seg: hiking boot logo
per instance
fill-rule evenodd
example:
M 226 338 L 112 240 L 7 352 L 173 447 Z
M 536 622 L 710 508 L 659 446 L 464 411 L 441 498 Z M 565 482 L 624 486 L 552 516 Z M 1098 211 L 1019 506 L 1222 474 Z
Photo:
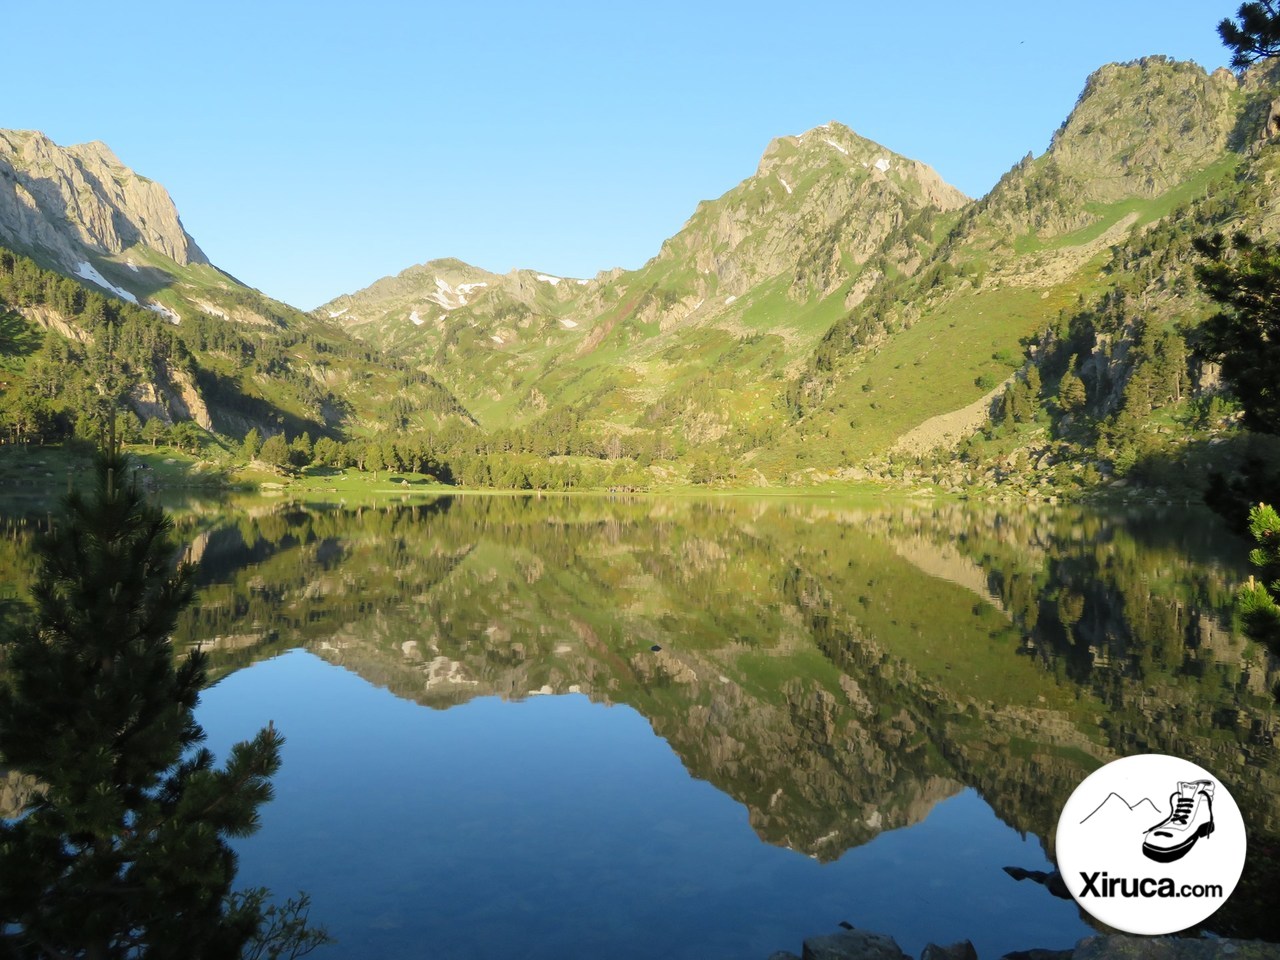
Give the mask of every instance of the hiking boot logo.
M 1163 863 L 1176 861 L 1187 855 L 1201 837 L 1209 837 L 1214 831 L 1213 805 L 1214 783 L 1208 779 L 1179 783 L 1177 789 L 1170 797 L 1170 813 L 1164 820 L 1145 831 L 1142 852 L 1149 859 Z
M 1089 774 L 1075 789 L 1062 809 L 1053 843 L 1059 881 L 1083 912 L 1117 930 L 1146 936 L 1176 933 L 1204 921 L 1223 905 L 1237 885 L 1243 869 L 1247 847 L 1244 819 L 1228 785 L 1200 766 L 1181 758 L 1159 754 L 1139 754 L 1114 760 Z

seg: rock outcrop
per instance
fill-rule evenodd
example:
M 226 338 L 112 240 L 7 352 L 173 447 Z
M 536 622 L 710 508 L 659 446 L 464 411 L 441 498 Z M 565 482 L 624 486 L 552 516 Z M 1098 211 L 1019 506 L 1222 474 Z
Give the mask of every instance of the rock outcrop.
M 54 259 L 73 274 L 88 255 L 120 255 L 139 245 L 152 248 L 180 265 L 209 262 L 184 228 L 169 193 L 160 184 L 141 176 L 123 164 L 107 146 L 99 141 L 62 148 L 39 132 L 0 130 L 0 242 Z
M 1280 960 L 1280 945 L 1256 940 L 1109 935 L 1086 938 L 1078 942 L 1073 950 L 1049 950 L 1036 948 L 1007 954 L 1000 960 Z M 785 951 L 773 953 L 768 960 L 910 960 L 893 938 L 883 934 L 851 928 L 832 934 L 804 939 L 801 957 Z M 922 952 L 920 960 L 979 960 L 972 942 L 966 940 L 949 946 L 927 945 Z

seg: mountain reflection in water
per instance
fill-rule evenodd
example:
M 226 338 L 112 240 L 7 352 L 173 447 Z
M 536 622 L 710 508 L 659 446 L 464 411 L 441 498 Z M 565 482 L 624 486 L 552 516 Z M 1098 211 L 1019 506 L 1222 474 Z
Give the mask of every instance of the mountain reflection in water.
M 199 572 L 199 599 L 179 627 L 182 643 L 202 643 L 222 677 L 299 646 L 406 701 L 437 709 L 581 693 L 576 723 L 603 724 L 586 706 L 624 704 L 645 720 L 692 777 L 745 808 L 751 829 L 764 842 L 846 870 L 847 857 L 889 831 L 912 827 L 892 843 L 909 845 L 977 804 L 994 828 L 1029 836 L 1050 859 L 1056 818 L 1072 788 L 1092 770 L 1113 757 L 1142 752 L 1178 754 L 1211 770 L 1233 792 L 1245 815 L 1252 848 L 1243 886 L 1208 926 L 1222 932 L 1277 936 L 1264 903 L 1280 816 L 1280 768 L 1274 748 L 1276 661 L 1233 629 L 1230 612 L 1235 585 L 1246 575 L 1244 543 L 1221 534 L 1213 518 L 1158 508 L 1106 514 L 1075 509 L 894 503 L 859 506 L 827 501 L 484 497 L 449 498 L 361 510 L 258 504 L 246 509 L 184 512 L 177 527 Z M 844 888 L 826 919 L 754 951 L 761 957 L 845 919 L 894 934 L 907 947 L 916 932 L 890 927 L 861 912 L 865 891 Z M 1066 946 L 1083 927 L 1072 906 L 1035 889 L 1067 943 L 990 941 L 990 947 Z M 945 899 L 966 883 L 945 865 L 952 836 L 922 876 Z M 10 525 L 0 563 L 20 582 L 29 546 L 23 527 Z M 270 687 L 263 689 L 237 737 L 271 716 L 292 737 Z M 997 870 L 969 882 L 989 888 L 993 903 L 1028 889 Z M 730 899 L 700 921 L 751 926 L 751 915 Z M 984 922 L 1015 926 L 1007 906 L 959 934 L 980 941 Z M 224 712 L 234 678 L 205 697 Z M 618 915 L 645 909 L 637 902 L 612 905 Z M 283 829 L 269 817 L 260 842 Z M 666 829 L 680 831 L 679 809 Z M 420 817 L 440 816 L 425 802 Z

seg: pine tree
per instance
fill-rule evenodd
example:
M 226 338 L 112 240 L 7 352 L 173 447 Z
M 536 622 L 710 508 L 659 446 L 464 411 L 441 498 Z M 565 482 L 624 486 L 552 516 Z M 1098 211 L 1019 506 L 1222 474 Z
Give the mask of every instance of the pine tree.
M 1240 592 L 1240 610 L 1251 635 L 1275 645 L 1280 645 L 1280 516 L 1274 508 L 1266 504 L 1258 504 L 1249 513 L 1250 531 L 1259 545 L 1250 553 L 1250 560 L 1260 571 L 1262 578 L 1261 583 L 1251 577 L 1249 582 Z
M 1239 6 L 1236 22 L 1225 18 L 1218 26 L 1218 31 L 1225 45 L 1234 51 L 1232 67 L 1244 68 L 1256 61 L 1280 55 L 1280 5 L 1272 0 L 1255 0 Z
M 1224 309 L 1206 321 L 1201 330 L 1198 352 L 1206 358 L 1221 362 L 1222 374 L 1242 404 L 1245 426 L 1260 432 L 1280 434 L 1280 245 L 1253 240 L 1244 234 L 1236 234 L 1230 245 L 1222 235 L 1196 239 L 1195 247 L 1207 260 L 1195 269 L 1203 290 Z
M 1083 382 L 1076 373 L 1076 366 L 1073 358 L 1071 365 L 1060 381 L 1058 392 L 1058 404 L 1065 413 L 1071 413 L 1083 407 L 1087 401 L 1087 392 Z
M 258 455 L 261 460 L 275 467 L 280 468 L 287 466 L 289 462 L 289 446 L 283 434 L 275 434 L 265 440 L 260 449 Z
M 1026 374 L 1026 381 L 1030 394 L 1030 400 L 1033 407 L 1039 404 L 1042 397 L 1042 392 L 1043 388 L 1041 376 L 1038 366 L 1034 363 L 1029 365 Z
M 237 861 L 226 838 L 250 834 L 258 827 L 257 808 L 271 797 L 270 777 L 278 770 L 281 736 L 269 724 L 251 741 L 235 745 L 225 767 L 217 768 L 193 712 L 205 680 L 206 657 L 198 650 L 176 659 L 171 640 L 179 612 L 193 599 L 192 572 L 186 565 L 174 567 L 168 518 L 123 481 L 127 460 L 114 452 L 99 457 L 94 494 L 68 496 L 64 517 L 39 545 L 33 610 L 4 624 L 5 682 L 0 687 L 0 753 L 8 765 L 38 778 L 43 788 L 18 819 L 0 822 L 0 956 L 20 958 L 235 958 L 258 937 L 267 917 L 260 895 L 231 895 Z
M 241 454 L 246 461 L 252 461 L 257 458 L 261 448 L 261 441 L 259 431 L 255 428 L 251 428 L 244 436 L 241 446 Z
M 144 439 L 151 443 L 154 450 L 160 440 L 167 436 L 168 432 L 168 427 L 163 420 L 155 417 L 147 419 L 142 432 Z

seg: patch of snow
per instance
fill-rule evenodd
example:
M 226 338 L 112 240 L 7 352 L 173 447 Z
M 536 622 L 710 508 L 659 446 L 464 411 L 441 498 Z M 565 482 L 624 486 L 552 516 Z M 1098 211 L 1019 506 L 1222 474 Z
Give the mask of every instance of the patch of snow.
M 502 345 L 504 342 L 503 338 L 495 334 L 496 335 L 491 335 L 491 339 L 497 344 Z
M 455 288 L 446 281 L 439 277 L 435 278 L 436 291 L 427 294 L 426 298 L 442 307 L 446 311 L 453 310 L 468 304 L 470 296 L 474 290 L 488 286 L 487 282 L 477 282 L 460 284 Z
M 554 286 L 559 284 L 563 278 L 542 274 L 537 274 L 536 279 L 540 281 L 548 283 Z
M 847 149 L 829 138 L 825 138 L 824 141 L 825 142 L 837 150 L 842 154 L 849 155 Z
M 528 696 L 545 696 L 552 695 L 554 691 L 549 684 L 544 684 L 542 687 L 536 690 L 532 690 L 528 692 Z
M 579 285 L 586 285 L 591 281 L 588 279 L 576 279 L 574 282 Z
M 705 302 L 705 298 L 700 299 L 691 312 L 696 312 Z
M 342 308 L 344 309 L 335 312 L 333 311 L 328 312 L 330 318 L 333 319 L 340 317 L 348 312 L 349 308 Z
M 726 298 L 725 303 L 727 305 L 734 303 L 737 299 L 737 295 L 732 295 Z
M 175 325 L 180 324 L 181 318 L 179 314 L 174 310 L 168 307 L 158 303 L 148 303 L 144 305 L 146 309 L 159 314 L 163 316 Z
M 567 318 L 561 318 L 560 321 L 561 324 L 568 329 L 573 329 L 579 326 L 577 322 Z
M 139 304 L 137 298 L 131 293 L 110 283 L 87 261 L 81 261 L 78 265 L 76 271 L 77 275 L 113 293 L 123 299 L 135 305 Z
M 890 161 L 886 158 L 883 157 L 876 160 L 874 164 L 875 168 L 883 172 L 887 172 L 890 167 Z
M 415 308 L 411 313 L 409 318 L 415 326 L 419 326 L 423 325 L 425 321 L 424 321 Z
M 134 272 L 138 272 L 138 267 L 131 258 L 126 261 L 126 265 Z
M 780 182 L 785 189 L 788 195 L 790 195 L 793 193 L 793 189 L 791 185 L 779 174 L 778 178 Z

